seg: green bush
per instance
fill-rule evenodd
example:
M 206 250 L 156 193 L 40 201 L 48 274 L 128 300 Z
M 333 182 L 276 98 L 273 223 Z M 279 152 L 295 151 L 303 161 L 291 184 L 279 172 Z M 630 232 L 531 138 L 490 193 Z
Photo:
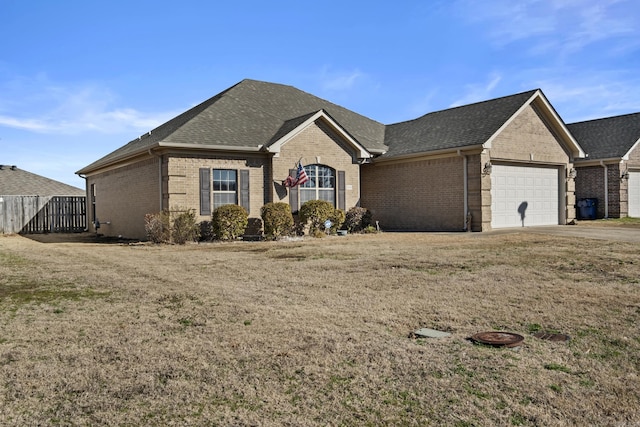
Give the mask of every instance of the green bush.
M 372 225 L 372 214 L 368 209 L 360 207 L 352 207 L 346 214 L 344 225 L 348 231 L 353 233 L 362 232 Z
M 199 226 L 196 221 L 196 217 L 195 210 L 189 208 L 188 210 L 174 211 L 173 219 L 171 229 L 171 234 L 172 242 L 176 244 L 184 244 L 188 241 L 197 241 L 200 233 Z
M 334 213 L 335 209 L 331 203 L 323 200 L 310 200 L 302 205 L 299 211 L 300 220 L 302 224 L 309 224 L 309 231 L 310 235 L 314 235 L 316 231 L 324 229 L 324 223 L 327 219 L 331 219 Z
M 282 236 L 291 234 L 293 229 L 294 223 L 290 205 L 282 202 L 272 202 L 264 205 L 261 209 L 261 216 L 263 221 L 265 234 L 268 238 L 275 239 Z
M 331 234 L 336 234 L 337 230 L 341 228 L 345 221 L 346 215 L 344 211 L 340 209 L 335 209 L 333 214 L 330 218 L 330 219 L 332 223 L 331 230 Z
M 216 238 L 222 240 L 234 240 L 243 235 L 248 224 L 248 213 L 244 208 L 238 205 L 225 205 L 216 209 L 212 215 L 212 229 Z

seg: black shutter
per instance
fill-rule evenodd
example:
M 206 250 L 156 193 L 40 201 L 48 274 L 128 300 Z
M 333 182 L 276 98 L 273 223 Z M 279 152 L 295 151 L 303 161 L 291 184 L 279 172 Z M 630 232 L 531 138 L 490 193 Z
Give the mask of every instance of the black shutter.
M 200 168 L 199 171 L 199 175 L 200 203 L 200 215 L 211 215 L 211 194 L 210 173 L 210 169 L 206 168 Z
M 249 180 L 250 170 L 240 170 L 240 205 L 247 210 L 248 214 L 250 211 Z
M 337 201 L 338 205 L 338 209 L 345 210 L 346 201 L 345 184 L 345 171 L 338 171 L 338 180 L 337 184 L 338 190 L 338 199 Z
M 298 187 L 296 186 L 294 187 L 289 187 L 289 202 L 291 209 L 292 213 L 297 213 L 298 209 L 299 198 L 298 193 Z M 297 173 L 297 169 L 290 169 L 289 174 L 289 176 L 294 177 L 295 177 Z

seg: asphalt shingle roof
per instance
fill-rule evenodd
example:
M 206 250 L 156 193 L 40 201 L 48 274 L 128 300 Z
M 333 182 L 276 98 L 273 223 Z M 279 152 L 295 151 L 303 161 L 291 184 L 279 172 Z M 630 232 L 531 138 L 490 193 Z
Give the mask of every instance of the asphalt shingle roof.
M 568 124 L 567 127 L 574 137 L 583 148 L 588 155 L 588 160 L 600 159 L 621 158 L 626 154 L 640 138 L 640 113 L 624 115 Z
M 57 181 L 10 166 L 4 165 L 0 165 L 0 195 L 45 196 L 85 196 L 85 191 L 79 188 Z
M 387 126 L 384 143 L 388 146 L 388 150 L 381 158 L 389 158 L 432 151 L 477 145 L 484 143 L 514 114 L 533 96 L 536 90 L 526 92 L 440 111 L 430 113 L 413 120 Z
M 251 80 L 244 80 L 239 83 L 187 111 L 146 134 L 134 140 L 79 171 L 83 173 L 131 154 L 149 149 L 159 143 L 209 145 L 234 149 L 256 147 L 260 145 L 268 146 L 294 124 L 303 122 L 305 118 L 322 109 L 332 117 L 354 138 L 368 150 L 384 150 L 384 125 L 354 112 L 290 86 Z

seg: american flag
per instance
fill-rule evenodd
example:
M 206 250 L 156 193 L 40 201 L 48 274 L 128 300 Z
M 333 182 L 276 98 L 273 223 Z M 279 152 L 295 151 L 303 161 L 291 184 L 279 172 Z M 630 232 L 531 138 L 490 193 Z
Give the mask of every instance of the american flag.
M 309 178 L 304 169 L 303 165 L 299 161 L 297 169 L 296 177 L 287 176 L 286 180 L 282 184 L 286 187 L 294 187 L 303 184 L 309 180 Z

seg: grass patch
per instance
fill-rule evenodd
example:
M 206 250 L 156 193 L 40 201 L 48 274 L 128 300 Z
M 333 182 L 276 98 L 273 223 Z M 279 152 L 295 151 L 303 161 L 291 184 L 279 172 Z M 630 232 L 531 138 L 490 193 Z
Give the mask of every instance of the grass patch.
M 3 407 L 0 424 L 48 425 L 53 417 L 62 424 L 98 425 L 105 419 L 111 425 L 425 425 L 613 425 L 640 418 L 640 400 L 635 381 L 640 375 L 638 325 L 640 321 L 640 294 L 629 278 L 640 277 L 640 247 L 626 243 L 585 245 L 583 240 L 511 232 L 507 233 L 386 233 L 286 242 L 245 242 L 178 246 L 39 243 L 19 237 L 0 240 L 0 364 L 3 372 Z M 466 338 L 494 328 L 527 335 L 518 350 L 472 345 Z M 411 339 L 409 334 L 421 326 L 452 332 L 444 339 Z M 573 337 L 564 343 L 536 339 L 528 335 L 549 330 L 549 326 Z M 15 310 L 27 304 L 43 304 L 39 309 Z

